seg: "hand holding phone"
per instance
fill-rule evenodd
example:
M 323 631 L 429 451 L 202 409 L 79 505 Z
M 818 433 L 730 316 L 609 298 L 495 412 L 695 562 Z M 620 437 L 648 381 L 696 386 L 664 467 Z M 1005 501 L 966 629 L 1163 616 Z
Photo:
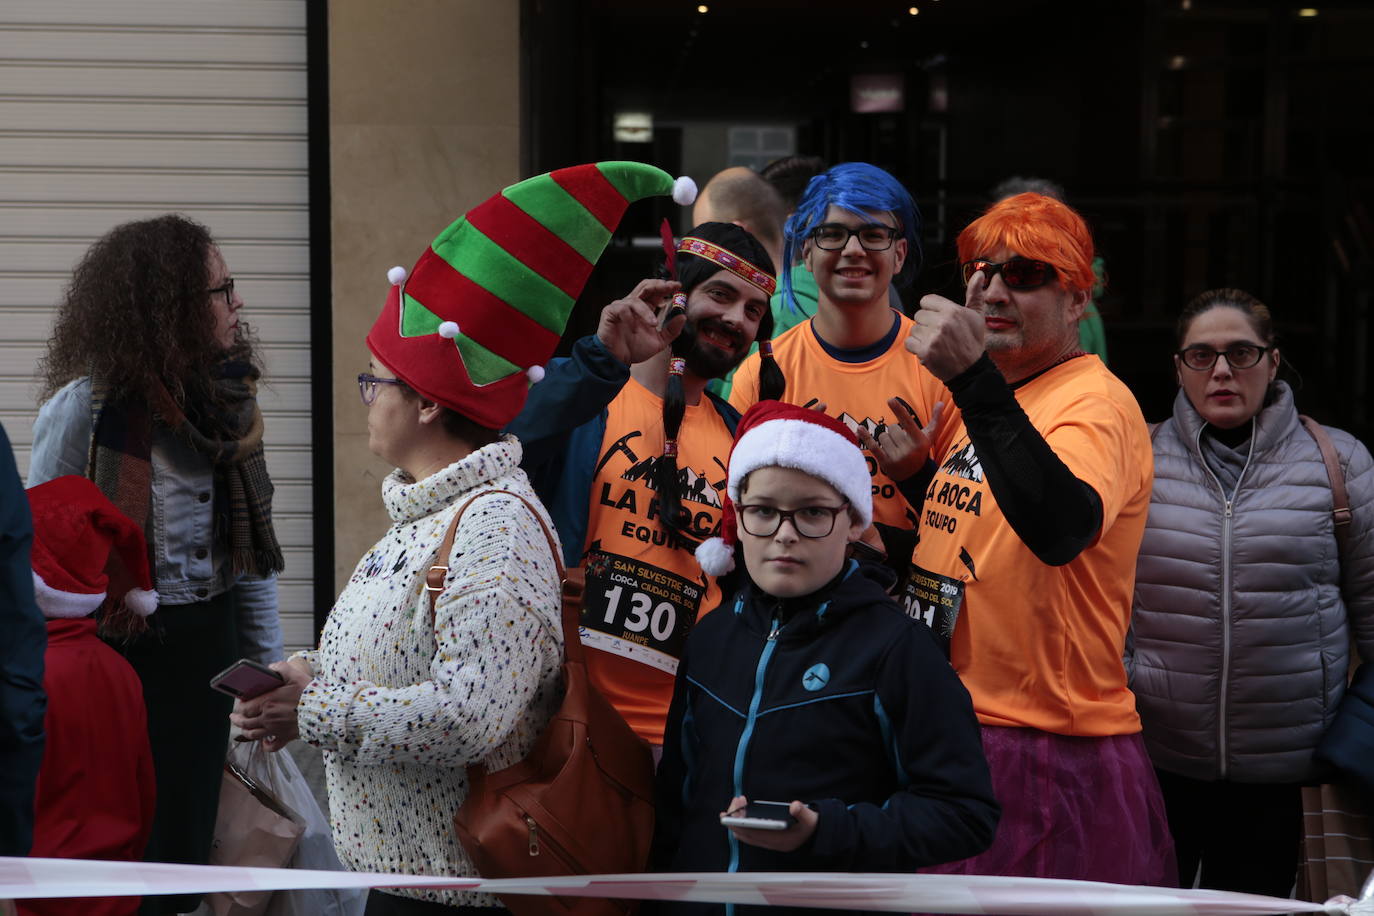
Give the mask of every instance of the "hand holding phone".
M 753 801 L 741 808 L 735 808 L 721 815 L 720 822 L 723 826 L 765 830 L 781 831 L 787 829 L 796 823 L 796 819 L 790 812 L 790 803 L 773 801 Z
M 251 699 L 282 686 L 285 682 L 284 677 L 276 671 L 258 662 L 245 658 L 238 661 L 215 676 L 208 684 L 211 688 L 241 700 Z
M 795 851 L 808 841 L 816 829 L 819 819 L 817 810 L 800 801 L 786 802 L 750 801 L 745 796 L 734 796 L 720 817 L 720 821 L 739 842 L 784 853 Z

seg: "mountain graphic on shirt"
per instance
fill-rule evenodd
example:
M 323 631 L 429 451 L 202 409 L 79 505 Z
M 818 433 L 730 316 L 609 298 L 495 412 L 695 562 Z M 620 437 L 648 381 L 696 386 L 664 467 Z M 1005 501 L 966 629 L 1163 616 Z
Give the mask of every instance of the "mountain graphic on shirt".
M 941 472 L 957 477 L 981 483 L 984 479 L 981 464 L 971 441 L 962 448 L 950 455 L 941 466 Z
M 855 419 L 845 411 L 837 418 L 857 435 L 857 430 L 862 427 L 868 431 L 875 438 L 881 435 L 888 428 L 885 420 L 877 420 L 867 417 L 861 421 Z
M 718 485 L 710 483 L 704 475 L 689 468 L 677 468 L 677 476 L 680 499 L 720 509 L 721 503 L 718 490 L 725 488 L 725 481 L 721 481 Z M 661 456 L 652 456 L 634 464 L 621 475 L 622 480 L 633 481 L 641 481 L 650 489 L 656 491 L 657 463 L 665 459 Z

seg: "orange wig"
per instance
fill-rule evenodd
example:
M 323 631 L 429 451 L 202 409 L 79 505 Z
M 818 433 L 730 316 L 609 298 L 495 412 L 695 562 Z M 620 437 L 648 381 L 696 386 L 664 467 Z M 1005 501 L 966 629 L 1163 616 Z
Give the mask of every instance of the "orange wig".
M 1073 291 L 1091 291 L 1096 281 L 1092 267 L 1094 248 L 1091 235 L 1083 219 L 1075 210 L 1058 200 L 1038 193 L 1026 192 L 998 201 L 960 233 L 957 240 L 960 262 L 989 257 L 1003 247 L 1020 256 L 1046 262 L 1054 266 L 1066 289 Z

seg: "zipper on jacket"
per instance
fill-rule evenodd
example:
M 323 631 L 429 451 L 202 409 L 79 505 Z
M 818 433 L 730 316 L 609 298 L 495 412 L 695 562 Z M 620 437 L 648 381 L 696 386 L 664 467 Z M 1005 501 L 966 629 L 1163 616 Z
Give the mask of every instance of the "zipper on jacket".
M 1222 588 L 1222 659 L 1218 717 L 1218 761 L 1220 778 L 1226 778 L 1228 769 L 1227 726 L 1227 716 L 1231 647 L 1232 536 L 1233 522 L 1232 502 L 1228 499 L 1224 504 L 1222 535 L 1223 553 Z
M 738 743 L 734 763 L 734 796 L 743 795 L 743 768 L 748 746 L 761 702 L 765 672 L 777 644 L 777 638 L 782 627 L 780 607 L 773 614 L 771 628 L 756 666 L 754 691 L 750 703 L 745 725 Z M 727 832 L 730 857 L 727 871 L 734 874 L 739 868 L 739 842 L 733 833 Z M 732 913 L 734 908 L 727 906 L 727 913 Z
M 532 858 L 540 855 L 538 828 L 537 823 L 527 813 L 524 817 L 528 828 L 528 853 Z
M 1257 421 L 1251 417 L 1252 433 L 1246 458 L 1231 495 L 1227 495 L 1219 479 L 1202 454 L 1200 440 L 1206 425 L 1199 428 L 1195 442 L 1199 460 L 1211 478 L 1223 500 L 1221 613 L 1222 619 L 1222 659 L 1218 699 L 1218 713 L 1217 738 L 1219 778 L 1226 779 L 1228 771 L 1227 721 L 1231 648 L 1233 553 L 1233 501 L 1238 493 L 1254 453 Z

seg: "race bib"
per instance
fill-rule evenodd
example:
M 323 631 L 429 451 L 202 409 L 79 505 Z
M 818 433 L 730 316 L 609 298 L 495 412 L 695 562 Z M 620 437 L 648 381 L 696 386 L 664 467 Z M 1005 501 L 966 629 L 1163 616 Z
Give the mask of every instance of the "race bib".
M 585 568 L 586 580 L 580 624 L 582 641 L 585 645 L 645 664 L 670 674 L 675 674 L 688 635 L 696 619 L 705 585 L 633 559 L 608 552 L 595 552 L 588 555 Z
M 940 640 L 947 656 L 964 596 L 964 581 L 955 579 L 928 571 L 912 563 L 903 597 L 904 609 L 909 616 L 926 624 Z

